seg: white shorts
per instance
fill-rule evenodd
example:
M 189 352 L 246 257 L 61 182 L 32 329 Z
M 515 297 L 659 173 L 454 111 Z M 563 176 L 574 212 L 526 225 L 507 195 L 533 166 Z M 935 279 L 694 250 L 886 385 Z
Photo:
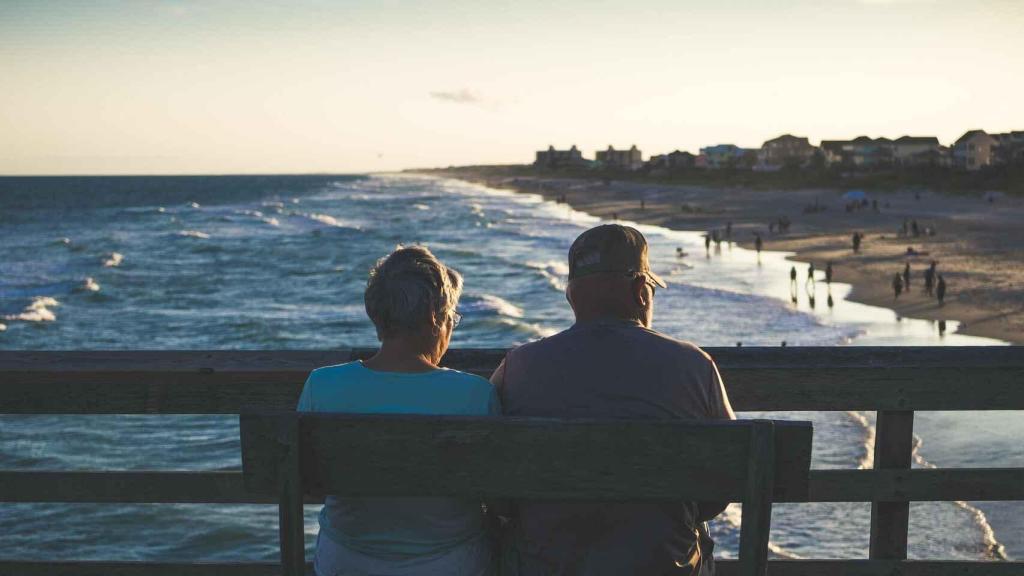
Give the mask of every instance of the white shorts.
M 431 575 L 490 576 L 492 572 L 492 554 L 487 537 L 483 535 L 440 555 L 402 560 L 389 560 L 372 557 L 347 548 L 335 542 L 321 533 L 318 537 L 314 565 L 316 576 L 424 576 Z

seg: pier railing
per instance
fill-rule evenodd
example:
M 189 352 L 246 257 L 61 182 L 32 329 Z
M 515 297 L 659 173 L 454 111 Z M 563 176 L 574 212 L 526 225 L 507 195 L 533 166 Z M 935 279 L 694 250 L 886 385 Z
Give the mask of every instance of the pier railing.
M 1024 468 L 911 469 L 915 410 L 1024 410 L 1024 347 L 949 348 L 710 348 L 722 372 L 733 407 L 739 411 L 872 411 L 877 413 L 874 470 L 811 470 L 808 502 L 871 502 L 870 558 L 847 560 L 777 560 L 770 562 L 770 575 L 969 575 L 987 576 L 1024 574 L 1024 563 L 927 560 L 907 560 L 909 501 L 981 501 L 1024 500 Z M 257 409 L 292 409 L 310 369 L 368 356 L 369 350 L 332 351 L 209 351 L 35 352 L 0 351 L 0 414 L 234 414 Z M 272 497 L 246 492 L 240 471 L 63 471 L 0 470 L 0 502 L 189 503 L 276 504 Z M 277 562 L 208 563 L 88 561 L 47 562 L 14 559 L 13 554 L 29 556 L 30 550 L 0 552 L 0 574 L 45 575 L 278 574 Z M 488 376 L 503 356 L 504 350 L 451 350 L 442 362 L 447 366 Z M 719 573 L 733 574 L 735 563 L 721 561 Z

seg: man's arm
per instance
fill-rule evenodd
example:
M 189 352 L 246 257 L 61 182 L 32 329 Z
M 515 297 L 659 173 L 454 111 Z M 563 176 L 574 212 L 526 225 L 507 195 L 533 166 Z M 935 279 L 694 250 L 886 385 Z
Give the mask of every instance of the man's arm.
M 709 418 L 716 420 L 735 420 L 736 416 L 731 407 L 725 387 L 714 361 L 709 358 L 710 368 L 709 387 L 708 391 L 709 401 Z M 697 514 L 699 521 L 705 522 L 713 519 L 726 509 L 728 502 L 697 502 L 698 508 Z

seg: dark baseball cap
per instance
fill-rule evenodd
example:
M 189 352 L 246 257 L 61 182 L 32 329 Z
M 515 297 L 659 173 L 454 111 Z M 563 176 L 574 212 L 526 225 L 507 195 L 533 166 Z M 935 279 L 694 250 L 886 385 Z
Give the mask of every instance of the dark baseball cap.
M 606 224 L 589 229 L 578 236 L 570 248 L 568 257 L 569 269 L 569 280 L 596 273 L 607 272 L 629 274 L 644 274 L 655 284 L 663 288 L 668 286 L 662 279 L 650 270 L 647 253 L 648 247 L 644 236 L 634 228 L 617 224 Z

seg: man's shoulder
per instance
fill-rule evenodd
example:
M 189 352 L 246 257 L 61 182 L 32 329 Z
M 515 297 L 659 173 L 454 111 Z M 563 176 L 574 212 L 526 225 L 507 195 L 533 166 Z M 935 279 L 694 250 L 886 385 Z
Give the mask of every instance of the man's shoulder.
M 649 328 L 637 325 L 618 327 L 613 337 L 620 338 L 624 346 L 631 345 L 645 348 L 649 353 L 676 358 L 683 361 L 709 363 L 713 362 L 711 356 L 698 346 L 689 341 L 678 339 Z M 525 356 L 557 351 L 566 346 L 584 342 L 592 336 L 587 331 L 571 328 L 551 336 L 523 344 L 513 349 L 510 353 L 519 356 Z
M 675 338 L 649 328 L 638 327 L 636 332 L 630 335 L 641 340 L 655 352 L 678 355 L 682 359 L 699 362 L 711 362 L 712 360 L 709 354 L 692 342 Z

